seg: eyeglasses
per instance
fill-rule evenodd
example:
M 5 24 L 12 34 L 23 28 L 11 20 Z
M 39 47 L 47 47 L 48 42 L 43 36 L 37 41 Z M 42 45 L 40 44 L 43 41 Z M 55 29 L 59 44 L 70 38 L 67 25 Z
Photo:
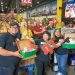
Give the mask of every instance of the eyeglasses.
M 18 27 L 13 27 L 14 29 L 18 29 Z
M 11 26 L 16 29 L 17 29 L 19 28 L 15 25 L 16 26 Z

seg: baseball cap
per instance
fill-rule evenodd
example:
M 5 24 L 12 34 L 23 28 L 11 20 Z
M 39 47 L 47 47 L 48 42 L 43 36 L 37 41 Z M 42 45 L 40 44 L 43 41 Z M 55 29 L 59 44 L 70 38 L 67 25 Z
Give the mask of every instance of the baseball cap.
M 13 21 L 11 23 L 10 21 L 10 26 L 17 27 L 15 28 L 20 28 L 19 24 L 17 22 Z
M 51 33 L 47 31 L 44 31 L 43 34 L 48 34 L 48 36 L 51 36 Z

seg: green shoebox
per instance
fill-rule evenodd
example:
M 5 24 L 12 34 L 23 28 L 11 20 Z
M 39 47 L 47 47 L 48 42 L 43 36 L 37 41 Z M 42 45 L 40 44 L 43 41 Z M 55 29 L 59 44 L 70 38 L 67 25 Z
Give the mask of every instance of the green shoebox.
M 62 44 L 62 47 L 65 48 L 71 49 L 75 49 L 75 44 Z
M 27 58 L 32 56 L 35 55 L 36 55 L 36 50 L 32 50 L 34 51 L 27 52 L 19 51 L 19 52 L 22 56 L 23 58 Z

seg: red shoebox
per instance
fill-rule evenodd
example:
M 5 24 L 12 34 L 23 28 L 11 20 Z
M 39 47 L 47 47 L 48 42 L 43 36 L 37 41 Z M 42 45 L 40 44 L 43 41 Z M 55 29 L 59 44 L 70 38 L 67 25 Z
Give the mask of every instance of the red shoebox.
M 50 40 L 50 41 L 46 43 L 46 44 L 41 47 L 45 55 L 47 55 L 49 53 L 53 53 L 54 49 L 55 47 L 56 49 L 56 45 L 53 40 Z

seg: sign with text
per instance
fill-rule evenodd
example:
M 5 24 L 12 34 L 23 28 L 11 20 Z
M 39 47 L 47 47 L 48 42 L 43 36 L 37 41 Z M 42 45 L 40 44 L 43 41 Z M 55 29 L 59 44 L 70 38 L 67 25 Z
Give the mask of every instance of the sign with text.
M 61 33 L 66 35 L 64 36 L 67 37 L 74 38 L 75 40 L 75 28 L 61 28 Z
M 75 28 L 61 28 L 61 32 L 64 33 L 75 33 Z
M 22 5 L 32 5 L 32 0 L 21 0 Z

